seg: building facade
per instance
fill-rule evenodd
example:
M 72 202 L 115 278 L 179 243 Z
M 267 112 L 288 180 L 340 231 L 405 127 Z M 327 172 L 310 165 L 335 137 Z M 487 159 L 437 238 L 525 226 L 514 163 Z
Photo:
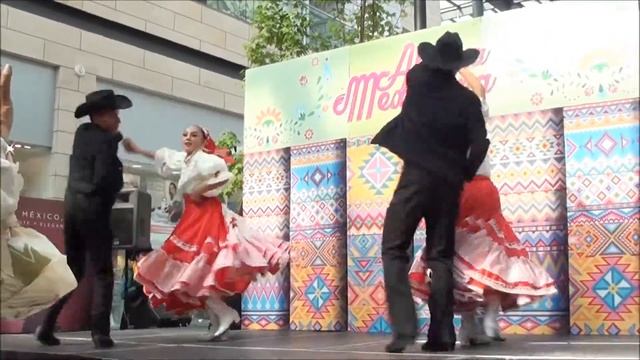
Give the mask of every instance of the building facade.
M 14 68 L 12 90 L 15 112 L 11 140 L 17 144 L 17 158 L 26 181 L 23 195 L 28 197 L 60 199 L 64 196 L 68 173 L 68 160 L 76 127 L 87 119 L 76 120 L 73 115 L 76 106 L 83 102 L 86 94 L 97 89 L 111 88 L 130 97 L 134 104 L 133 108 L 121 112 L 123 135 L 134 138 L 142 147 L 153 149 L 163 146 L 179 148 L 181 131 L 190 124 L 200 124 L 210 129 L 215 137 L 226 131 L 232 131 L 242 138 L 244 98 L 242 71 L 248 66 L 243 47 L 252 34 L 250 25 L 196 1 L 61 1 L 50 2 L 4 1 L 1 6 L 1 64 L 10 63 Z M 121 152 L 128 178 L 152 192 L 164 191 L 164 183 L 153 175 L 152 165 L 148 160 Z

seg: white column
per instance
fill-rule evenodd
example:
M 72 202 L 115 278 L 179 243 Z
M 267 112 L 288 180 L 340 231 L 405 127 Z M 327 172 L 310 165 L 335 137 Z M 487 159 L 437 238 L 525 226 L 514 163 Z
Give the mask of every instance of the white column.
M 427 0 L 429 1 L 425 1 L 426 5 L 426 27 L 429 28 L 433 27 L 440 26 L 442 22 L 442 19 L 440 11 L 440 1 L 431 1 Z

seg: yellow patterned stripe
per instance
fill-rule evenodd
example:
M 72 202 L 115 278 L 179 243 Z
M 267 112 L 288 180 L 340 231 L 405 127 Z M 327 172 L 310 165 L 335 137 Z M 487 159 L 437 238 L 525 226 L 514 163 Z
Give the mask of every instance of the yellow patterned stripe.
M 625 113 L 611 114 L 604 116 L 596 116 L 585 118 L 568 119 L 565 122 L 565 131 L 591 131 L 606 128 L 608 129 L 618 127 L 623 127 L 638 124 L 638 112 L 631 113 Z
M 344 161 L 344 152 L 332 151 L 330 152 L 326 152 L 309 154 L 305 154 L 300 156 L 292 157 L 291 162 L 291 167 L 295 166 L 314 165 L 323 163 L 327 163 L 339 161 Z

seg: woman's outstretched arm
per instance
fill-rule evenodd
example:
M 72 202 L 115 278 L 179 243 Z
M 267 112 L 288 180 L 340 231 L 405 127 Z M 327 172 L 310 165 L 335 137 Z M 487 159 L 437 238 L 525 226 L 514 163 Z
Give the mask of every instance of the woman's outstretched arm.
M 484 87 L 477 76 L 467 68 L 464 68 L 459 71 L 459 73 L 471 89 L 481 100 L 485 100 L 486 92 Z
M 141 155 L 153 160 L 155 159 L 155 154 L 157 154 L 153 151 L 150 151 L 140 148 L 133 140 L 129 138 L 125 138 L 122 143 L 122 144 L 127 152 Z
M 13 118 L 13 106 L 11 96 L 11 87 L 12 69 L 10 65 L 6 64 L 2 69 L 0 76 L 0 136 L 6 140 L 9 136 L 12 128 Z

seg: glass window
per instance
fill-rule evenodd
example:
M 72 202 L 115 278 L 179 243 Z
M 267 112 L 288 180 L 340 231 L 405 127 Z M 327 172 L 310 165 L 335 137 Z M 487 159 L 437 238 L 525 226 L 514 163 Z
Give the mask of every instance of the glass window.
M 13 68 L 12 87 L 12 98 L 14 109 L 14 122 L 11 134 L 11 140 L 21 143 L 48 147 L 52 146 L 56 76 L 57 71 L 55 67 L 40 64 L 2 53 L 0 59 L 1 64 L 11 64 Z
M 238 1 L 236 0 L 204 0 L 205 5 L 211 8 L 227 14 L 247 22 L 252 22 L 253 20 L 254 12 L 257 1 L 253 0 Z

